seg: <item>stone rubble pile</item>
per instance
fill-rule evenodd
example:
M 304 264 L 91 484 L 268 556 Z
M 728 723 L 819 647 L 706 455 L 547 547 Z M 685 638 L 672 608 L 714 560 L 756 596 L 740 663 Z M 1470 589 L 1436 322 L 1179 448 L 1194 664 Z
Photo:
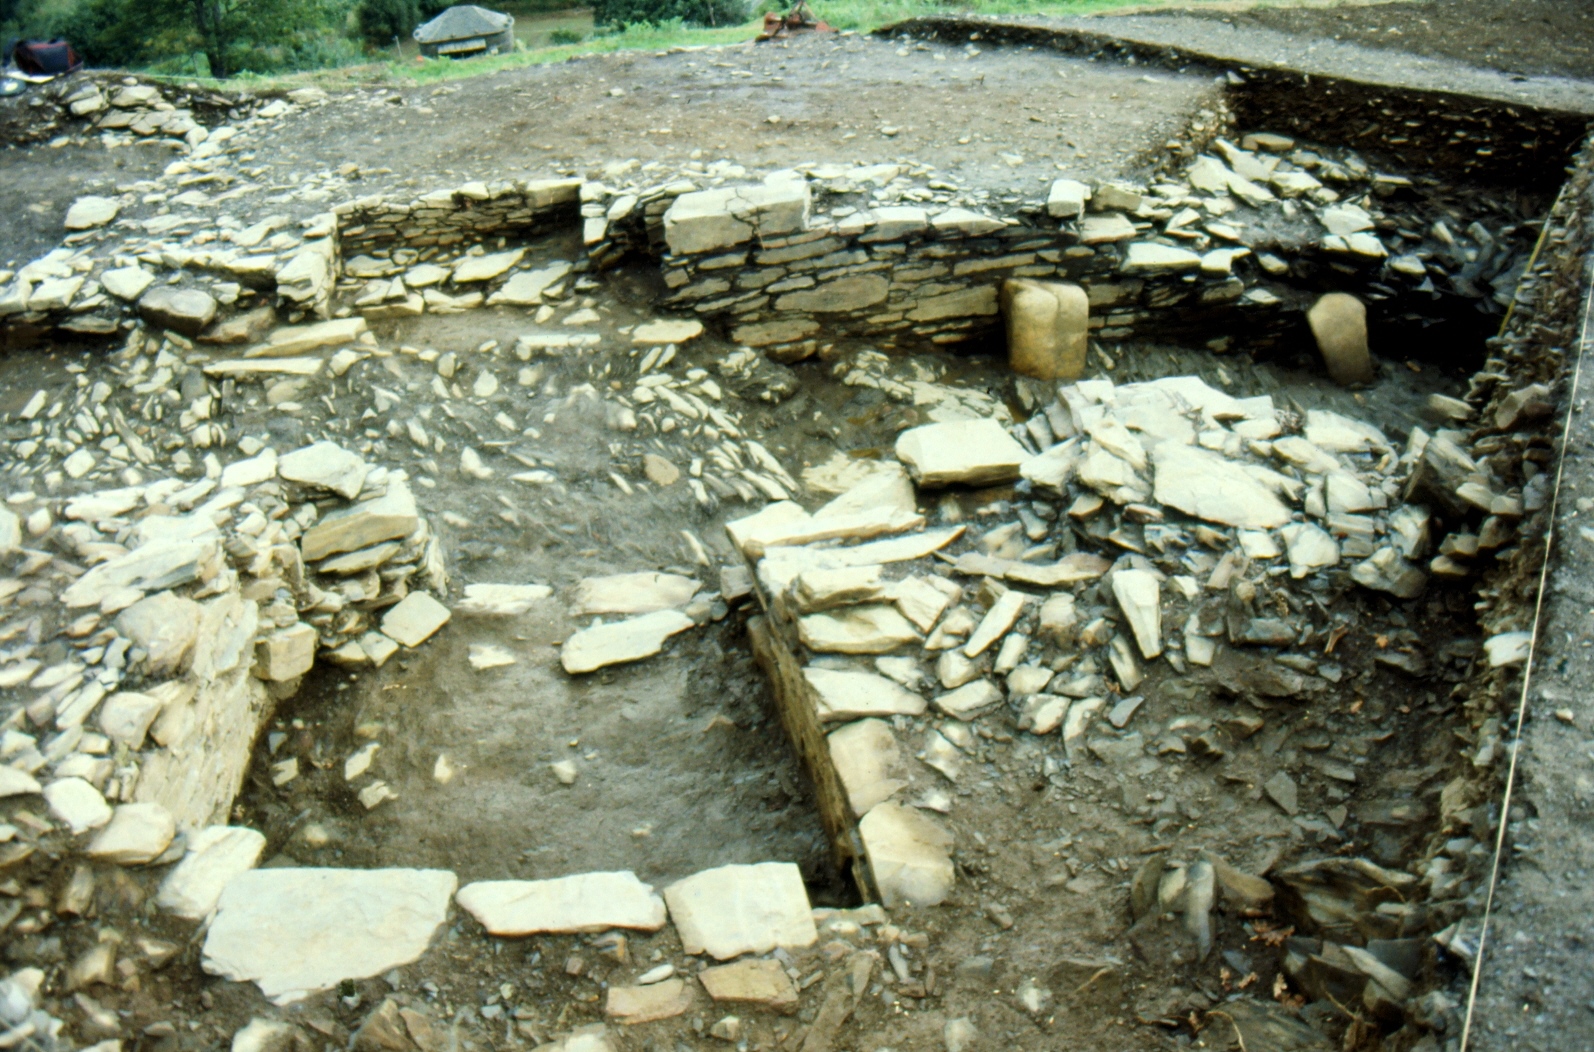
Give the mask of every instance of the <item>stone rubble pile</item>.
M 75 397 L 32 421 L 33 435 L 15 445 L 45 449 L 62 467 L 45 471 L 41 480 L 52 493 L 70 476 L 82 491 L 61 499 L 14 491 L 0 515 L 10 576 L 0 586 L 13 609 L 0 671 L 6 701 L 0 738 L 0 793 L 11 798 L 40 795 L 44 811 L 25 829 L 11 825 L 3 849 L 12 864 L 40 849 L 60 850 L 63 835 L 90 857 L 124 865 L 238 856 L 215 825 L 227 821 L 259 731 L 277 700 L 291 695 L 319 657 L 344 666 L 381 665 L 402 647 L 417 647 L 447 620 L 450 612 L 421 588 L 446 595 L 447 579 L 437 539 L 419 512 L 404 473 L 376 467 L 326 440 L 282 455 L 267 446 L 225 466 L 211 453 L 185 475 L 143 480 L 154 459 L 138 433 L 105 406 L 105 392 L 81 387 Z M 181 911 L 196 912 L 194 892 L 173 892 Z M 88 445 L 103 429 L 115 442 Z
M 18 145 L 53 139 L 96 137 L 108 147 L 123 146 L 136 139 L 150 139 L 198 149 L 211 139 L 214 126 L 256 118 L 269 120 L 326 103 L 328 95 L 313 86 L 296 89 L 278 98 L 257 97 L 254 93 L 201 88 L 198 84 L 179 85 L 157 80 L 83 71 L 31 89 L 24 119 L 8 122 L 7 136 Z
M 768 619 L 753 626 L 755 652 L 774 683 L 783 721 L 814 778 L 827 831 L 867 890 L 888 906 L 936 904 L 954 893 L 957 851 L 972 835 L 955 802 L 991 740 L 1005 740 L 1007 724 L 1033 736 L 1057 735 L 1062 765 L 1166 756 L 1222 757 L 1265 725 L 1255 716 L 1181 717 L 1164 729 L 1136 726 L 1140 685 L 1160 662 L 1179 675 L 1211 666 L 1237 696 L 1303 703 L 1346 675 L 1326 651 L 1345 626 L 1316 627 L 1300 605 L 1357 587 L 1408 600 L 1423 593 L 1430 576 L 1467 572 L 1451 554 L 1470 547 L 1472 534 L 1450 533 L 1435 551 L 1431 506 L 1487 515 L 1492 546 L 1508 542 L 1525 498 L 1458 451 L 1463 435 L 1415 429 L 1399 448 L 1376 427 L 1324 409 L 1297 415 L 1264 396 L 1236 398 L 1189 375 L 1123 385 L 1095 379 L 1052 389 L 1020 383 L 1034 414 L 1021 425 L 967 414 L 903 431 L 896 444 L 897 463 L 879 462 L 865 479 L 814 513 L 786 500 L 726 525 L 749 566 Z M 1211 944 L 1209 913 L 1219 895 L 1252 910 L 1272 900 L 1276 887 L 1207 853 L 1187 863 L 1161 857 L 1137 879 L 1134 940 L 1155 940 L 1166 916 L 1177 916 L 1202 957 Z M 1313 974 L 1322 958 L 1358 975 L 1355 993 L 1383 1017 L 1406 1000 L 1415 963 L 1400 983 L 1368 955 L 1367 940 L 1421 938 L 1429 914 L 1388 909 L 1359 929 L 1290 944 L 1289 974 Z M 1013 496 L 980 511 L 985 523 L 931 526 L 919 500 L 935 488 L 1010 485 Z M 1337 838 L 1328 822 L 1303 814 L 1296 781 L 1280 770 L 1261 789 L 1292 820 Z M 1372 660 L 1415 676 L 1428 668 L 1416 634 L 1404 630 Z M 1408 901 L 1420 878 L 1367 864 Z M 1361 917 L 1385 899 L 1337 907 L 1327 891 L 1323 911 Z M 1518 655 L 1518 640 L 1501 638 L 1487 652 Z M 1329 765 L 1328 776 L 1355 782 L 1355 768 Z M 1305 931 L 1329 930 L 1307 912 Z

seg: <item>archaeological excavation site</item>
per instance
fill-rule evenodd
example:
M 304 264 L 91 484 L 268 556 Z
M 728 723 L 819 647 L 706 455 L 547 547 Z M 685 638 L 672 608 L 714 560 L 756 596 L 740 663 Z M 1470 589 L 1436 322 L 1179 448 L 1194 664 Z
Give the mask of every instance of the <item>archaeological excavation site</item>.
M 0 1050 L 118 1052 L 904 1052 L 1220 1050 L 1446 1052 L 1594 1047 L 1594 704 L 1591 438 L 1583 432 L 1594 232 L 1594 82 L 1331 42 L 1312 49 L 1196 16 L 946 17 L 759 43 L 594 55 L 434 85 L 265 90 L 83 71 L 0 105 L 0 953 Z

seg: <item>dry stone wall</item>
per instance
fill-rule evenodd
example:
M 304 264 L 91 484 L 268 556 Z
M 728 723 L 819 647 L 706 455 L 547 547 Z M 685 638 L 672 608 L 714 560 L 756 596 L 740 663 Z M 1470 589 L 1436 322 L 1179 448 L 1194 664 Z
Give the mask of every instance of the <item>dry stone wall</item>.
M 1082 222 L 994 216 L 959 207 L 938 209 L 899 205 L 814 216 L 810 182 L 788 177 L 757 188 L 705 191 L 681 196 L 665 215 L 667 304 L 691 309 L 724 325 L 733 340 L 785 359 L 806 358 L 824 341 L 845 337 L 873 338 L 889 346 L 957 344 L 998 330 L 998 289 L 1006 278 L 1062 279 L 1082 284 L 1090 292 L 1096 336 L 1119 339 L 1201 334 L 1203 321 L 1214 322 L 1237 306 L 1250 314 L 1247 330 L 1261 335 L 1278 319 L 1279 297 L 1245 298 L 1246 286 L 1231 273 L 1232 258 L 1222 253 L 1210 257 L 1168 246 L 1159 252 L 1130 244 L 1145 229 L 1118 213 L 1093 214 Z M 1138 209 L 1141 195 L 1124 193 Z
M 282 215 L 235 217 L 211 230 L 178 211 L 139 219 L 119 215 L 124 199 L 82 198 L 72 207 L 63 246 L 11 274 L 0 272 L 0 334 L 55 331 L 117 337 L 141 323 L 209 343 L 257 344 L 281 313 L 291 321 L 357 314 L 372 321 L 493 306 L 538 308 L 569 274 L 597 271 L 639 254 L 662 267 L 665 306 L 693 312 L 738 343 L 787 362 L 823 352 L 841 338 L 867 339 L 889 350 L 964 344 L 1001 334 L 1000 290 L 1007 279 L 1069 282 L 1087 290 L 1091 332 L 1106 355 L 1116 340 L 1198 340 L 1219 351 L 1306 341 L 1302 313 L 1315 293 L 1336 288 L 1390 303 L 1373 315 L 1400 315 L 1399 298 L 1454 300 L 1451 312 L 1469 314 L 1480 296 L 1503 307 L 1533 231 L 1514 211 L 1473 200 L 1456 203 L 1404 176 L 1379 172 L 1353 151 L 1304 147 L 1277 133 L 1215 138 L 1225 119 L 1214 112 L 1201 117 L 1205 145 L 1181 144 L 1166 160 L 1179 165 L 1143 185 L 1096 185 L 1060 177 L 1043 199 L 993 198 L 911 164 L 811 165 L 770 173 L 761 180 L 729 161 L 676 171 L 609 165 L 602 178 L 475 182 L 413 198 L 364 196 L 294 223 Z M 524 240 L 579 223 L 583 255 L 554 271 L 524 267 Z M 171 177 L 203 179 L 201 157 L 172 165 Z M 255 346 L 245 356 L 278 356 L 287 350 Z M 220 129 L 193 151 L 195 157 L 226 134 Z

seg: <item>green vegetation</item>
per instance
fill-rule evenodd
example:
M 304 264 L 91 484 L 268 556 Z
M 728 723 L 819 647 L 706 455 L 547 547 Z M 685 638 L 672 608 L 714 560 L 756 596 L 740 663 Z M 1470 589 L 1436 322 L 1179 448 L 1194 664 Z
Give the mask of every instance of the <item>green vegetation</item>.
M 242 70 L 269 71 L 326 67 L 360 60 L 363 54 L 346 33 L 353 0 L 5 0 L 11 10 L 0 12 L 0 32 L 38 38 L 63 37 L 71 41 L 93 66 L 147 67 L 155 72 L 192 73 L 201 69 L 220 79 Z
M 0 0 L 0 37 L 68 38 L 92 66 L 134 68 L 158 75 L 275 78 L 301 71 L 323 71 L 311 78 L 325 81 L 382 80 L 424 83 L 456 79 L 508 68 L 560 61 L 578 54 L 734 43 L 756 35 L 764 11 L 785 11 L 788 0 L 591 0 L 591 23 L 580 0 L 477 0 L 484 5 L 516 15 L 517 52 L 462 61 L 418 60 L 411 37 L 414 27 L 448 7 L 451 0 Z M 908 18 L 945 13 L 1070 15 L 1143 4 L 1152 6 L 1166 0 L 809 0 L 812 11 L 837 29 L 866 32 Z
M 710 27 L 739 25 L 747 19 L 748 8 L 744 0 L 594 0 L 593 9 L 595 24 L 604 27 L 614 27 L 644 23 L 657 25 L 677 21 L 684 23 Z

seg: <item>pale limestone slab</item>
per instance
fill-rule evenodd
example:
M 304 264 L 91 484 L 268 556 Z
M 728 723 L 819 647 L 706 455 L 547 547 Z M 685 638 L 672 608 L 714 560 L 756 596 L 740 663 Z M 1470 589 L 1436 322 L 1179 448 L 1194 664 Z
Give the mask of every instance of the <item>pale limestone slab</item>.
M 883 604 L 869 604 L 803 616 L 799 621 L 799 636 L 804 645 L 814 651 L 853 654 L 881 654 L 920 640 L 918 631 L 894 606 Z
M 523 248 L 503 252 L 465 258 L 456 265 L 452 275 L 453 284 L 459 285 L 490 280 L 503 274 L 519 263 L 525 252 Z
M 111 820 L 113 812 L 100 792 L 90 783 L 80 777 L 65 777 L 57 780 L 44 787 L 43 794 L 52 816 L 65 823 L 74 835 L 106 825 Z
M 189 921 L 202 921 L 214 910 L 226 886 L 234 877 L 255 867 L 266 844 L 265 836 L 252 828 L 216 825 L 203 828 L 189 835 L 186 853 L 161 884 L 156 903 L 164 910 Z
M 286 480 L 331 491 L 351 501 L 358 497 L 369 469 L 362 457 L 330 441 L 323 440 L 284 455 L 278 460 L 278 474 Z
M 698 978 L 711 999 L 717 1002 L 749 1003 L 762 1005 L 780 1012 L 795 1011 L 799 1002 L 799 991 L 778 960 L 767 959 L 746 959 L 729 964 L 706 968 L 698 973 Z
M 1156 500 L 1198 518 L 1244 529 L 1274 529 L 1290 521 L 1290 510 L 1265 486 L 1239 465 L 1199 448 L 1163 441 L 1152 450 Z
M 849 723 L 829 733 L 827 739 L 831 760 L 846 792 L 854 815 L 863 815 L 876 805 L 888 799 L 907 784 L 903 779 L 891 776 L 900 761 L 900 750 L 889 725 L 882 720 L 870 718 Z
M 803 670 L 804 678 L 814 690 L 818 718 L 823 722 L 859 719 L 872 716 L 920 715 L 927 709 L 924 698 L 883 676 L 865 671 L 836 670 L 808 667 Z
M 963 649 L 965 656 L 972 659 L 979 656 L 1009 630 L 1018 619 L 1026 603 L 1032 596 L 1023 592 L 1010 589 L 997 598 L 970 636 Z
M 861 821 L 858 828 L 883 905 L 888 909 L 911 905 L 920 907 L 940 904 L 950 895 L 955 879 L 955 871 L 951 856 L 954 840 L 951 834 L 934 821 L 916 810 L 888 801 L 873 808 Z
M 366 978 L 412 962 L 423 954 L 445 919 L 458 880 L 452 872 L 440 870 L 393 869 L 357 870 L 311 868 L 253 869 L 235 876 L 222 893 L 204 943 L 202 966 L 206 972 L 239 982 L 254 981 L 265 996 L 282 1005 L 350 979 Z
M 475 882 L 460 889 L 455 900 L 494 936 L 520 936 L 538 933 L 588 933 L 620 928 L 652 932 L 661 929 L 667 920 L 664 900 L 630 871 L 590 873 L 537 881 L 514 880 Z
M 608 613 L 637 614 L 682 607 L 688 603 L 701 586 L 699 581 L 682 575 L 654 572 L 639 572 L 587 578 L 579 582 L 575 589 L 570 614 L 574 617 Z
M 417 506 L 408 484 L 402 479 L 390 478 L 383 496 L 328 513 L 306 530 L 301 540 L 302 557 L 308 562 L 317 562 L 331 555 L 362 549 L 383 541 L 404 538 L 414 533 L 420 521 Z
M 665 888 L 664 897 L 687 954 L 708 953 L 721 961 L 748 953 L 766 953 L 778 947 L 797 949 L 813 945 L 819 938 L 799 868 L 793 863 L 768 862 L 749 865 L 729 865 L 701 872 Z
M 1020 467 L 1031 455 L 994 419 L 953 421 L 925 425 L 904 431 L 896 441 L 895 452 L 920 486 L 941 486 L 950 484 L 989 485 L 1016 480 L 1020 475 Z
M 1161 627 L 1160 586 L 1158 575 L 1148 570 L 1122 569 L 1113 574 L 1111 580 L 1113 594 L 1133 633 L 1142 655 L 1149 660 L 1159 657 L 1162 651 Z
M 176 832 L 175 822 L 170 812 L 158 803 L 129 803 L 116 806 L 109 822 L 89 844 L 86 853 L 90 858 L 125 865 L 146 864 L 160 856 L 171 842 Z
M 416 647 L 434 634 L 448 622 L 452 612 L 444 605 L 427 593 L 417 591 L 409 594 L 384 615 L 381 625 L 382 632 L 406 647 Z
M 635 661 L 657 654 L 669 638 L 692 627 L 695 622 L 677 609 L 656 611 L 617 622 L 595 626 L 576 632 L 566 639 L 561 649 L 561 662 L 567 673 L 574 674 L 586 673 L 611 665 Z
M 480 616 L 517 616 L 526 612 L 536 603 L 551 596 L 553 590 L 547 585 L 524 585 L 480 583 L 465 586 L 463 600 L 454 607 L 455 612 Z

